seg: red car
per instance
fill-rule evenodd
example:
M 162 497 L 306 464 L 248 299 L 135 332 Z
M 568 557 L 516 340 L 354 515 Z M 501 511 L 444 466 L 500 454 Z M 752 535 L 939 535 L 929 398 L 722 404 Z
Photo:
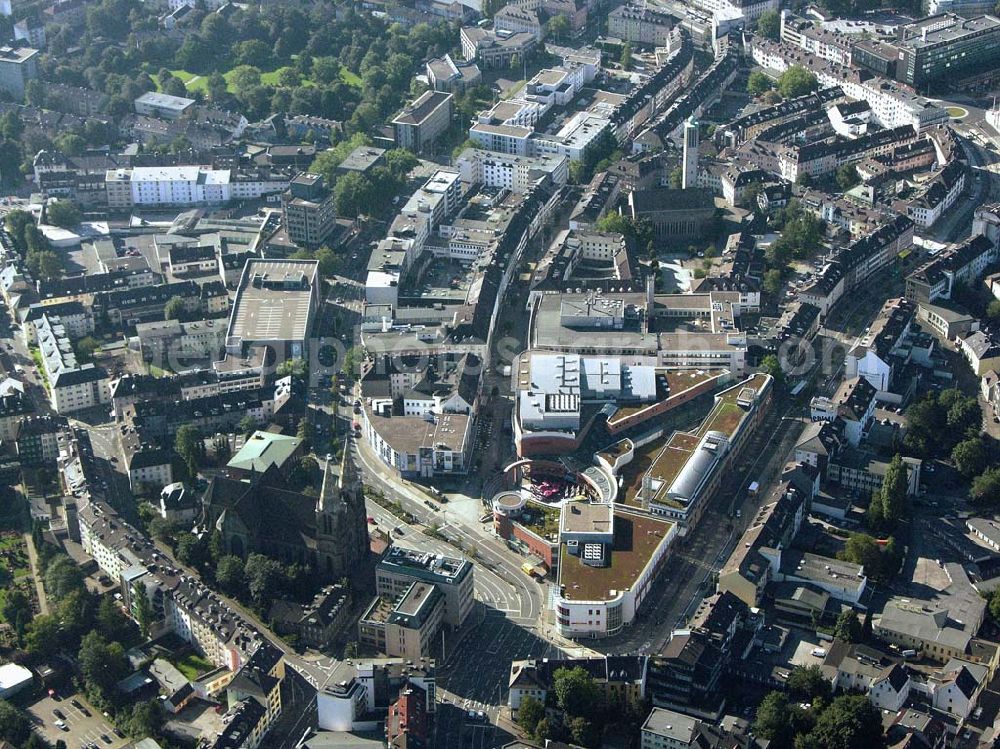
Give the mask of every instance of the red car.
M 367 517 L 367 522 L 370 524 L 376 524 L 376 521 L 374 517 L 370 516 Z

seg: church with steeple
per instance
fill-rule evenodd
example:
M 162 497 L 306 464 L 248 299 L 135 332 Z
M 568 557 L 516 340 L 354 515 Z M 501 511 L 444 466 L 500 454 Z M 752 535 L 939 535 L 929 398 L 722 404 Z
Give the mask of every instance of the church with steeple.
M 360 586 L 370 585 L 372 566 L 369 556 L 369 542 L 362 486 L 353 463 L 346 453 L 339 466 L 326 465 L 319 497 L 289 490 L 285 476 L 273 465 L 263 472 L 253 472 L 243 481 L 219 474 L 212 479 L 203 499 L 203 525 L 210 531 L 220 531 L 225 552 L 243 558 L 252 553 L 260 553 L 286 563 L 297 563 L 310 566 L 324 579 L 334 581 L 346 577 Z

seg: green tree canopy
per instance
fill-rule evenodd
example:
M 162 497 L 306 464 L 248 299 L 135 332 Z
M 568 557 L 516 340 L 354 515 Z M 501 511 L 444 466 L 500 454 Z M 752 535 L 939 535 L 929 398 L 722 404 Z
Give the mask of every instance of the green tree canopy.
M 973 480 L 970 490 L 970 499 L 977 504 L 986 505 L 994 505 L 1000 503 L 1000 467 L 992 467 L 987 469 Z
M 804 702 L 812 702 L 818 699 L 825 701 L 829 699 L 831 692 L 831 687 L 829 682 L 823 675 L 818 666 L 813 665 L 806 667 L 799 666 L 792 669 L 786 682 L 789 694 L 792 699 Z
M 597 686 L 592 676 L 582 667 L 577 666 L 571 669 L 563 667 L 556 670 L 553 675 L 553 687 L 559 707 L 571 716 L 590 716 L 599 704 L 599 694 Z
M 860 641 L 862 636 L 862 626 L 855 611 L 853 610 L 848 610 L 841 613 L 838 617 L 834 632 L 835 638 L 849 643 L 855 643 Z
M 164 307 L 164 320 L 182 320 L 186 313 L 186 309 L 185 300 L 179 296 L 172 296 L 167 302 Z
M 863 695 L 844 695 L 836 698 L 819 716 L 810 734 L 814 746 L 824 749 L 882 749 L 885 745 L 880 711 Z
M 757 32 L 766 38 L 776 41 L 780 38 L 780 29 L 781 19 L 778 10 L 767 10 L 761 14 L 757 21 Z
M 176 452 L 185 463 L 191 477 L 197 476 L 198 467 L 204 455 L 205 449 L 200 429 L 192 424 L 184 424 L 176 431 L 174 447 Z
M 216 567 L 215 578 L 219 586 L 226 592 L 232 595 L 239 595 L 243 589 L 245 584 L 244 561 L 237 556 L 231 555 L 224 555 L 219 559 Z
M 801 65 L 793 65 L 781 74 L 778 81 L 778 90 L 783 98 L 793 98 L 810 93 L 818 88 L 818 81 L 814 74 Z
M 517 712 L 517 718 L 518 724 L 528 735 L 533 735 L 538 724 L 545 716 L 545 709 L 543 704 L 537 699 L 529 695 L 522 699 Z

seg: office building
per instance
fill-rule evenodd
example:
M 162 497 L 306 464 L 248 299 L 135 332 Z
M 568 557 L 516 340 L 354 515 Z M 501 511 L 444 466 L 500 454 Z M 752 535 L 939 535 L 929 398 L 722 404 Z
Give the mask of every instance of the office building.
M 178 119 L 190 110 L 196 103 L 194 99 L 179 97 L 153 91 L 146 93 L 134 100 L 135 112 L 140 115 L 170 120 Z
M 301 173 L 290 182 L 289 188 L 282 196 L 282 208 L 283 222 L 289 239 L 297 244 L 315 248 L 322 244 L 331 234 L 335 226 L 335 211 L 332 193 L 326 186 L 321 175 Z
M 450 126 L 453 98 L 452 94 L 440 91 L 427 91 L 406 107 L 392 120 L 395 142 L 398 147 L 405 148 L 414 152 L 420 152 L 435 142 Z
M 898 50 L 896 69 L 896 79 L 921 90 L 934 82 L 987 72 L 1000 66 L 1000 57 L 997 53 L 997 46 L 1000 41 L 1000 19 L 990 14 L 967 19 L 952 13 L 945 13 L 921 19 L 898 30 L 900 37 L 895 45 Z

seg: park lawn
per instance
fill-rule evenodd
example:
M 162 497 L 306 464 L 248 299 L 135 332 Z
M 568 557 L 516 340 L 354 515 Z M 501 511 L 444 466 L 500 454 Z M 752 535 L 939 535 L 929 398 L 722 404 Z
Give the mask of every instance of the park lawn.
M 189 91 L 207 91 L 207 77 L 181 69 L 176 69 L 170 71 L 174 76 L 182 80 Z M 159 90 L 159 85 L 154 76 L 154 82 Z
M 340 78 L 344 83 L 353 87 L 360 88 L 363 83 L 362 79 L 356 74 L 345 67 L 341 66 L 340 71 Z
M 202 75 L 181 69 L 172 69 L 171 73 L 178 78 L 183 81 L 188 91 L 193 92 L 200 91 L 207 94 L 207 87 L 208 75 Z M 341 80 L 346 84 L 356 88 L 362 87 L 362 79 L 355 73 L 341 66 L 340 73 Z M 262 72 L 261 79 L 262 85 L 277 86 L 280 73 L 288 66 L 282 66 L 268 72 Z M 236 93 L 232 83 L 233 75 L 233 68 L 223 74 L 227 82 L 229 93 Z M 303 78 L 303 85 L 314 86 L 314 82 L 307 78 Z M 162 90 L 154 75 L 151 76 L 158 92 Z

